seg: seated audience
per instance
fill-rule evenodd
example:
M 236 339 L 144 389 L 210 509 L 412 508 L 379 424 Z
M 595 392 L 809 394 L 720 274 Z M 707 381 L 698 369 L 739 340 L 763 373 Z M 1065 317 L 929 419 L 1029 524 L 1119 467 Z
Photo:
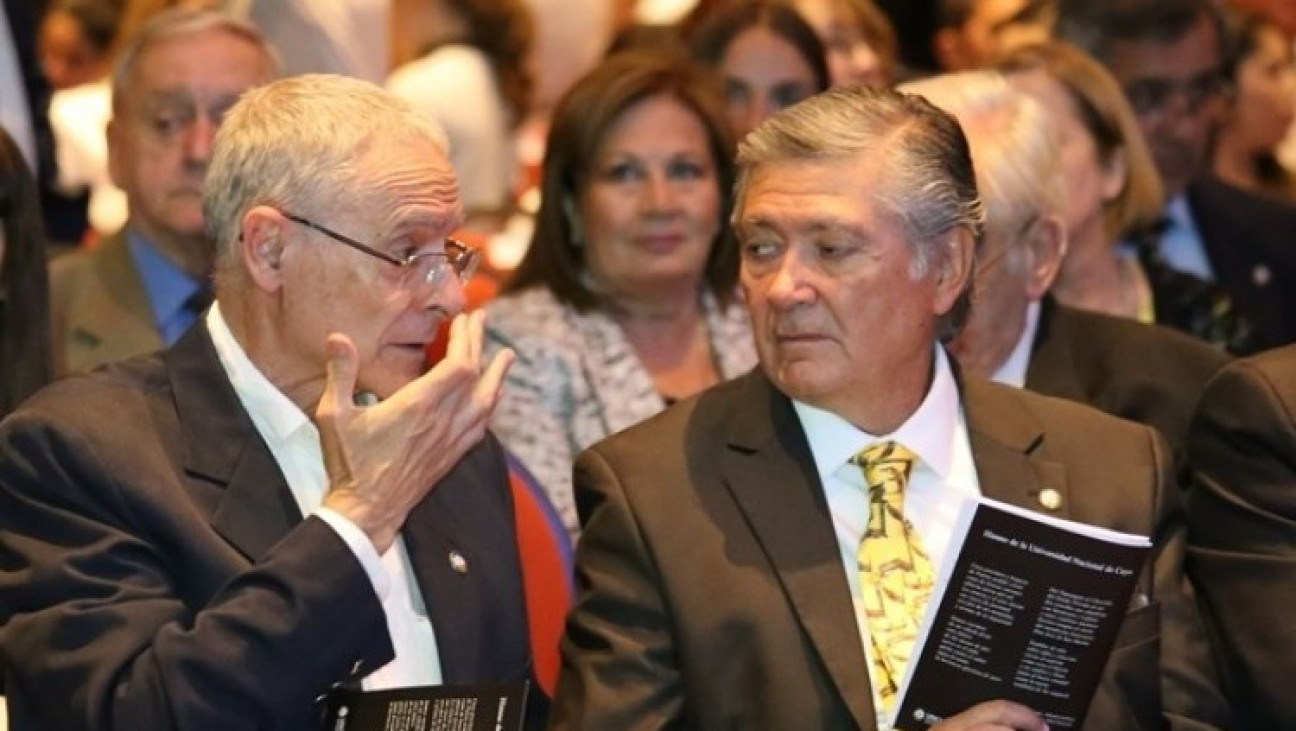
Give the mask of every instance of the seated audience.
M 576 454 L 589 445 L 661 411 L 667 404 L 746 371 L 755 363 L 749 323 L 736 297 L 737 257 L 729 227 L 732 145 L 718 91 L 705 71 L 669 57 L 628 53 L 613 56 L 576 84 L 555 111 L 542 173 L 542 200 L 531 245 L 501 297 L 488 305 L 488 348 L 510 347 L 519 354 L 491 427 L 543 485 L 568 529 L 575 535 L 578 527 L 571 491 L 571 468 Z
M 4 130 L 0 128 L 0 419 L 52 378 L 52 357 L 50 345 L 45 240 L 40 214 L 36 182 L 15 142 Z
M 1288 600 L 1296 589 L 1296 345 L 1234 362 L 1211 381 L 1194 415 L 1189 436 L 1189 450 L 1195 479 L 1188 503 L 1189 537 L 1189 571 L 1198 589 L 1213 644 L 1218 652 L 1225 688 L 1238 716 L 1237 729 L 1296 728 L 1296 696 L 1291 691 L 1290 679 L 1296 674 L 1296 643 Z
M 1207 176 L 1211 140 L 1226 109 L 1225 39 L 1223 18 L 1216 0 L 1061 0 L 1057 31 L 1105 65 L 1125 92 L 1161 177 L 1167 200 L 1160 234 L 1150 248 L 1172 268 L 1218 283 L 1237 313 L 1253 327 L 1253 350 L 1296 341 L 1296 251 L 1287 232 L 1296 229 L 1296 205 L 1243 191 Z
M 1227 356 L 1199 341 L 1166 329 L 1074 309 L 1054 300 L 1050 292 L 1067 254 L 1066 204 L 1075 194 L 1077 180 L 1066 172 L 1065 149 L 1058 146 L 1059 132 L 1040 102 L 1023 92 L 1014 90 L 1000 74 L 983 71 L 938 76 L 901 86 L 904 91 L 920 94 L 958 119 L 968 139 L 988 217 L 974 281 L 973 307 L 966 326 L 949 347 L 968 374 L 1087 404 L 1108 413 L 1158 428 L 1179 455 L 1185 438 L 1189 416 L 1207 380 L 1227 362 Z
M 795 0 L 794 7 L 815 30 L 824 47 L 832 85 L 837 86 L 854 84 L 873 86 L 889 86 L 895 81 L 897 61 L 897 41 L 895 33 L 886 15 L 870 0 Z
M 1278 149 L 1291 127 L 1296 106 L 1296 67 L 1294 63 L 1293 40 L 1276 22 L 1261 14 L 1239 12 L 1231 16 L 1232 86 L 1228 107 L 1213 142 L 1211 169 L 1214 175 L 1234 186 L 1258 193 L 1272 195 L 1288 201 L 1296 201 L 1296 178 L 1278 162 Z
M 1071 307 L 1162 325 L 1186 332 L 1236 354 L 1254 349 L 1252 329 L 1217 284 L 1168 267 L 1156 250 L 1164 202 L 1160 179 L 1134 115 L 1119 86 L 1102 65 L 1064 41 L 1016 48 L 996 64 L 1013 85 L 1041 101 L 1059 133 L 1062 150 L 1062 177 L 1068 187 L 1065 198 L 1067 251 L 1050 292 L 1058 301 Z M 1137 245 L 1133 253 L 1119 246 L 1121 241 Z
M 154 16 L 123 50 L 113 77 L 113 116 L 108 128 L 110 169 L 114 182 L 126 192 L 130 211 L 126 228 L 89 251 L 79 251 L 55 260 L 51 267 L 52 324 L 56 371 L 63 373 L 81 371 L 99 364 L 146 352 L 174 342 L 196 320 L 210 298 L 209 279 L 215 251 L 205 231 L 201 199 L 213 138 L 227 111 L 245 90 L 272 79 L 275 68 L 271 53 L 255 29 L 216 12 L 175 9 Z
M 535 29 L 525 0 L 424 0 L 416 4 L 404 3 L 407 13 L 396 26 L 418 49 L 418 57 L 398 67 L 387 80 L 387 88 L 445 128 L 450 138 L 452 162 L 460 178 L 468 227 L 488 234 L 502 226 L 512 205 L 519 166 L 513 132 L 528 112 L 533 83 L 528 63 Z
M 829 87 L 831 81 L 824 48 L 814 31 L 791 6 L 777 0 L 751 0 L 723 3 L 715 9 L 687 21 L 686 26 L 693 27 L 687 38 L 694 58 L 717 72 L 723 81 L 730 123 L 739 140 L 771 115 Z
M 918 97 L 852 86 L 818 95 L 769 119 L 740 144 L 734 221 L 740 241 L 742 285 L 762 368 L 700 395 L 583 452 L 575 466 L 577 501 L 585 527 L 577 557 L 578 597 L 568 621 L 553 721 L 555 729 L 669 728 L 890 729 L 931 577 L 954 558 L 946 541 L 955 507 L 977 493 L 1058 516 L 1152 537 L 1154 545 L 1084 724 L 1084 729 L 1155 729 L 1178 719 L 1172 707 L 1163 707 L 1161 641 L 1178 636 L 1180 533 L 1168 449 L 1156 431 L 1065 401 L 959 376 L 940 343 L 958 333 L 966 314 L 983 214 L 966 141 L 955 120 Z M 901 521 L 917 565 L 894 568 L 911 590 L 898 608 L 866 566 L 878 533 L 865 528 L 884 519 L 870 510 L 870 473 L 889 458 L 908 486 Z M 1046 730 L 1044 719 L 1020 703 L 989 699 L 943 720 L 935 729 Z
M 382 89 L 347 77 L 305 75 L 252 90 L 227 112 L 213 148 L 204 208 L 217 247 L 216 304 L 170 349 L 60 380 L 31 399 L 0 425 L 0 565 L 22 568 L 0 572 L 0 664 L 14 729 L 251 729 L 323 729 L 324 696 L 340 685 L 367 690 L 422 685 L 525 681 L 531 664 L 513 513 L 502 450 L 485 428 L 512 356 L 505 352 L 482 364 L 482 315 L 458 315 L 476 255 L 447 237 L 463 216 L 443 132 Z M 426 373 L 422 349 L 445 318 L 455 318 L 447 357 Z

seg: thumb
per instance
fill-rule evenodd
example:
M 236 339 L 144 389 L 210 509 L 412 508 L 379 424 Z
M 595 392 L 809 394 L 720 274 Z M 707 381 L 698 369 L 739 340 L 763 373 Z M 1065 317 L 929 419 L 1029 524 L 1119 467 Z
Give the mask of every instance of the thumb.
M 336 419 L 354 408 L 354 394 L 357 378 L 358 358 L 354 344 L 347 336 L 339 333 L 332 333 L 327 337 L 326 348 L 327 361 L 325 387 L 320 399 L 316 414 L 317 418 L 323 420 Z

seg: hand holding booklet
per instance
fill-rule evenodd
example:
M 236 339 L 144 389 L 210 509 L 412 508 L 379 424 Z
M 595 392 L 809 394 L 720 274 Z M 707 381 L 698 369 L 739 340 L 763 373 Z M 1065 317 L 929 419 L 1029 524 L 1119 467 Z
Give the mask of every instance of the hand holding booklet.
M 1151 546 L 1148 538 L 1055 518 L 984 498 L 968 501 L 958 522 L 950 556 L 927 607 L 923 630 L 914 649 L 893 727 L 902 731 L 925 729 L 978 703 L 994 699 L 1014 700 L 1039 712 L 1052 729 L 1073 729 L 1081 726 Z

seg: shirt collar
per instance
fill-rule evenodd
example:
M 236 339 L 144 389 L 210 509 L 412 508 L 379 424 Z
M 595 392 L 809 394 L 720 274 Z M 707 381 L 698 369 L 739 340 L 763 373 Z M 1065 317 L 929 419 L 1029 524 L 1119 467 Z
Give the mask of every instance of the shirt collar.
M 991 380 L 1003 384 L 1020 388 L 1024 387 L 1038 324 L 1041 306 L 1039 301 L 1030 301 L 1025 316 L 1025 323 L 1017 342 L 1007 358 L 992 375 Z
M 126 240 L 158 323 L 164 323 L 184 308 L 186 301 L 200 288 L 200 282 L 190 275 L 161 253 L 154 244 L 132 229 L 126 231 Z
M 318 434 L 315 425 L 303 411 L 268 380 L 248 357 L 229 329 L 217 301 L 208 311 L 205 322 L 223 368 L 244 408 L 251 417 L 258 431 L 267 441 L 287 442 L 301 431 Z
M 924 467 L 930 469 L 942 480 L 951 475 L 957 441 L 960 437 L 961 406 L 958 389 L 944 348 L 934 344 L 934 377 L 930 388 L 918 408 L 900 427 L 890 434 L 875 435 L 865 432 L 837 414 L 794 400 L 793 405 L 807 437 L 819 474 L 829 475 L 862 449 L 876 442 L 891 440 L 898 442 L 916 454 Z

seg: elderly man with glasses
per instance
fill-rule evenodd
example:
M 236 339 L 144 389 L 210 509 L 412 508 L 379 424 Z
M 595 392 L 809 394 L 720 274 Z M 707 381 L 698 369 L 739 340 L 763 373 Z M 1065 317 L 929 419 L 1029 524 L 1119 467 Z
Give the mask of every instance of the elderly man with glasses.
M 0 655 L 15 728 L 320 729 L 325 696 L 337 683 L 365 689 L 528 680 L 531 666 L 522 585 L 506 471 L 500 447 L 484 430 L 512 357 L 507 351 L 482 364 L 482 316 L 459 314 L 477 254 L 448 237 L 464 216 L 443 133 L 375 86 L 341 77 L 301 75 L 249 92 L 227 115 L 215 142 L 203 209 L 216 249 L 216 304 L 171 349 L 61 381 L 35 398 L 0 430 Z M 454 318 L 446 359 L 425 371 L 424 348 L 446 318 Z

